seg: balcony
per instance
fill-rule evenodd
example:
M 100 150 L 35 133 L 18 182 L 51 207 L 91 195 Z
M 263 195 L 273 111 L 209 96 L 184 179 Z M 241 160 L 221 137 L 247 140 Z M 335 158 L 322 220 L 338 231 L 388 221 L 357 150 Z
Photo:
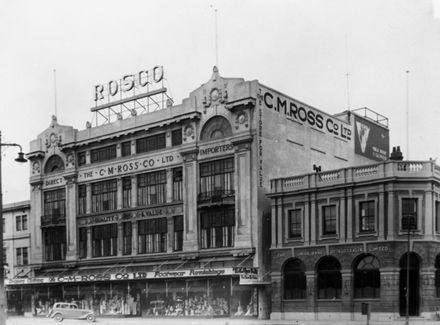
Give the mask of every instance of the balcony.
M 41 226 L 43 227 L 59 225 L 65 225 L 66 221 L 66 219 L 65 215 L 50 215 L 46 216 L 42 216 L 41 219 Z
M 226 200 L 233 200 L 235 196 L 235 192 L 234 190 L 226 189 L 219 189 L 217 190 L 199 193 L 198 198 L 198 202 L 201 203 L 222 203 Z
M 390 160 L 375 164 L 332 170 L 321 172 L 276 179 L 271 180 L 271 193 L 285 192 L 329 187 L 339 185 L 369 181 L 381 180 L 395 178 L 400 178 L 408 180 L 413 180 L 431 178 L 436 178 L 440 180 L 440 166 L 436 165 L 434 160 L 424 161 L 397 161 Z

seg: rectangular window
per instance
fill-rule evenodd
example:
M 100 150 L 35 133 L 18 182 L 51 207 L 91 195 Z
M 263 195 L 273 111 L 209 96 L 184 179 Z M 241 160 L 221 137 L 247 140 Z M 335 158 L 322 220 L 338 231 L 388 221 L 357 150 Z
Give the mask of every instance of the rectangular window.
M 27 215 L 23 215 L 21 216 L 22 218 L 22 229 L 23 231 L 28 230 L 28 220 Z
M 166 147 L 166 144 L 165 133 L 155 135 L 139 139 L 136 140 L 136 153 L 142 153 L 162 149 Z
M 435 204 L 435 219 L 436 231 L 439 232 L 440 230 L 440 201 L 436 201 Z
M 334 235 L 337 233 L 336 230 L 337 225 L 336 214 L 336 205 L 333 205 L 329 206 L 324 206 L 323 209 L 323 235 Z
M 82 258 L 86 258 L 87 256 L 87 228 L 85 227 L 81 227 L 83 228 L 79 228 L 79 257 Z
M 415 198 L 403 198 L 402 201 L 402 218 L 401 222 L 402 230 L 413 230 L 417 229 L 417 199 Z
M 87 191 L 86 184 L 83 184 L 78 186 L 78 214 L 82 215 L 87 213 Z
M 359 219 L 360 223 L 360 227 L 359 231 L 362 232 L 371 232 L 375 230 L 375 202 L 373 201 L 368 201 L 366 202 L 361 202 L 360 205 L 360 217 Z
M 200 192 L 199 199 L 203 200 L 217 198 L 221 198 L 224 196 L 230 196 L 234 195 L 234 159 L 232 158 L 225 159 L 208 162 L 200 164 Z
M 94 257 L 117 256 L 117 236 L 118 238 L 117 229 L 117 223 L 112 223 L 114 224 L 109 224 L 97 226 L 92 227 L 92 256 Z
M 16 249 L 17 265 L 28 265 L 28 248 L 26 247 L 22 247 L 24 248 L 18 248 Z
M 132 184 L 131 177 L 129 176 L 127 177 L 123 177 L 122 180 L 122 190 L 123 208 L 127 208 L 131 207 L 131 202 Z
M 16 231 L 20 231 L 22 230 L 21 221 L 21 216 L 16 216 Z
M 125 222 L 122 224 L 123 228 L 123 255 L 131 255 L 132 253 L 132 222 Z
M 94 183 L 92 185 L 92 213 L 105 211 L 116 210 L 117 206 L 117 182 L 116 178 L 111 180 Z
M 151 173 L 141 174 L 137 176 L 138 205 L 143 206 L 156 204 L 165 203 L 166 197 L 166 170 Z
M 86 164 L 86 152 L 82 152 L 78 153 L 78 166 L 82 166 Z
M 232 247 L 234 244 L 235 208 L 233 207 L 211 209 L 200 212 L 201 236 L 201 244 L 202 248 L 211 248 Z
M 2 232 L 5 233 L 6 227 L 5 218 L 2 218 Z
M 3 248 L 3 264 L 7 264 L 7 249 L 5 248 Z
M 166 252 L 167 248 L 167 218 L 156 218 L 154 219 L 150 219 L 138 221 L 138 254 L 155 253 Z
M 63 225 L 62 227 L 52 227 L 43 229 L 45 260 L 48 261 L 64 260 L 66 253 L 66 229 Z
M 302 213 L 301 209 L 297 209 L 293 210 L 289 210 L 288 220 L 289 238 L 298 238 L 302 236 Z
M 16 216 L 16 231 L 22 231 L 27 230 L 27 215 L 19 215 L 21 216 Z
M 172 146 L 182 145 L 182 130 L 180 129 L 176 130 L 173 130 L 172 133 Z
M 174 219 L 174 230 L 173 243 L 173 247 L 174 251 L 181 251 L 183 247 L 183 216 L 175 216 Z
M 131 141 L 126 141 L 121 144 L 121 153 L 122 157 L 128 156 L 131 155 Z
M 173 171 L 173 200 L 176 201 L 180 201 L 184 198 L 182 198 L 183 178 L 182 169 L 180 166 L 179 168 L 175 168 L 171 171 Z
M 96 163 L 111 160 L 116 158 L 116 145 L 112 145 L 105 147 L 91 150 L 91 163 Z
M 57 189 L 59 190 L 48 191 L 44 192 L 44 217 L 48 220 L 50 219 L 52 224 L 57 224 L 65 221 L 65 189 Z

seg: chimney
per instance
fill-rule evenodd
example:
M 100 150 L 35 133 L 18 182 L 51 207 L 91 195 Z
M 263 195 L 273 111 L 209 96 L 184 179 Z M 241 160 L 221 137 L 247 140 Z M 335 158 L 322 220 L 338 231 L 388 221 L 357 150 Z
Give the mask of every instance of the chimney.
M 400 150 L 400 146 L 396 146 L 398 147 L 393 147 L 392 152 L 389 159 L 392 160 L 398 161 L 402 161 L 403 159 L 403 155 L 401 151 Z

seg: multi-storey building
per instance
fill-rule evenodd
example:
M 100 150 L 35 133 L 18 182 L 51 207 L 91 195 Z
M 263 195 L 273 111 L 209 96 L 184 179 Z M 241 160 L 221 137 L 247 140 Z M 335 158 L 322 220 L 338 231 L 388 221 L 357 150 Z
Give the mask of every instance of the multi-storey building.
M 30 212 L 30 201 L 22 201 L 3 205 L 3 253 L 5 272 L 5 278 L 9 281 L 18 283 L 29 276 L 30 270 L 29 264 L 30 242 L 29 220 Z M 22 287 L 9 287 L 7 292 L 8 312 L 20 314 L 26 309 L 31 307 L 23 305 L 26 303 L 24 297 L 25 293 Z M 30 299 L 26 301 L 30 304 Z
M 33 312 L 41 315 L 54 300 L 75 300 L 101 314 L 118 314 L 189 316 L 208 315 L 268 317 L 270 307 L 268 257 L 270 242 L 270 203 L 266 196 L 270 178 L 311 170 L 315 163 L 330 168 L 370 162 L 388 156 L 388 128 L 349 112 L 332 116 L 253 81 L 236 78 L 222 78 L 215 67 L 212 79 L 195 90 L 179 105 L 172 105 L 170 100 L 162 109 L 141 114 L 133 109 L 128 116 L 123 114 L 124 104 L 108 113 L 118 111 L 117 120 L 93 127 L 88 123 L 82 131 L 59 124 L 54 117 L 51 125 L 32 141 L 29 155 L 32 215 L 29 222 L 33 233 L 30 258 L 35 276 L 24 284 L 33 291 Z M 365 146 L 367 137 L 359 136 L 356 122 L 383 134 L 373 145 Z M 98 86 L 96 98 L 102 98 L 103 87 Z M 147 85 L 139 77 L 137 86 Z M 113 82 L 112 94 L 118 89 Z M 131 89 L 128 83 L 120 86 Z
M 272 219 L 271 268 L 272 294 L 272 319 L 361 319 L 362 303 L 369 303 L 372 319 L 387 320 L 406 316 L 408 307 L 408 315 L 432 318 L 437 310 L 440 300 L 440 167 L 433 161 L 403 161 L 389 160 L 384 162 L 356 167 L 345 168 L 271 180 Z M 407 292 L 409 297 L 408 306 L 406 299 Z

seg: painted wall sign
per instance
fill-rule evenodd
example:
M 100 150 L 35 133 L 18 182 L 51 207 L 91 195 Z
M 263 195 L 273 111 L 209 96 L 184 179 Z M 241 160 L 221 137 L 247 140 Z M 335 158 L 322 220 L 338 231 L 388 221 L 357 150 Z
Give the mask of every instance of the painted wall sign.
M 357 115 L 355 115 L 355 153 L 377 161 L 383 161 L 388 159 L 389 155 L 389 130 L 378 125 L 368 120 Z
M 324 255 L 326 254 L 325 247 L 315 247 L 313 248 L 294 248 L 295 256 L 319 256 Z
M 256 274 L 258 274 L 258 269 L 254 268 L 246 268 L 246 270 L 238 270 L 235 268 L 206 268 L 202 269 L 178 270 L 173 271 L 133 272 L 105 273 L 97 273 L 81 275 L 62 275 L 37 278 L 15 279 L 8 279 L 4 281 L 6 285 L 32 284 L 35 283 L 66 283 L 89 282 L 112 281 L 130 280 L 151 279 L 183 278 L 196 277 L 204 277 L 231 276 L 235 276 L 252 277 Z
M 353 246 L 330 246 L 329 249 L 329 254 L 332 255 L 336 255 L 353 254 L 357 254 L 363 252 L 363 245 L 359 245 Z
M 66 184 L 66 181 L 64 177 L 57 176 L 57 177 L 46 178 L 43 183 L 43 188 L 46 188 L 44 189 L 60 186 L 62 186 Z
M 174 153 L 159 154 L 137 159 L 132 159 L 129 161 L 110 164 L 106 166 L 100 167 L 90 168 L 82 170 L 78 173 L 78 182 L 81 182 L 93 180 L 111 176 L 115 176 L 127 174 L 139 171 L 147 171 L 154 168 L 170 166 L 170 165 L 182 163 L 182 159 L 179 153 L 173 152 Z
M 94 90 L 94 101 L 98 102 L 104 99 L 106 95 L 110 98 L 116 96 L 120 93 L 128 92 L 133 90 L 135 88 L 145 88 L 161 82 L 164 76 L 164 71 L 162 66 L 156 66 L 150 70 L 142 70 L 135 74 L 131 74 L 123 76 L 120 80 L 112 80 L 105 84 L 101 84 L 95 85 Z
M 325 132 L 346 140 L 351 140 L 352 136 L 352 127 L 348 124 L 336 118 L 327 115 L 313 108 L 285 96 L 267 88 L 261 86 L 260 93 L 264 107 L 269 110 L 286 116 L 296 121 L 318 129 Z
M 199 150 L 199 157 L 200 159 L 205 158 L 217 156 L 227 154 L 233 153 L 234 151 L 234 145 L 231 143 L 222 143 L 224 144 L 219 144 L 207 146 L 200 147 Z

